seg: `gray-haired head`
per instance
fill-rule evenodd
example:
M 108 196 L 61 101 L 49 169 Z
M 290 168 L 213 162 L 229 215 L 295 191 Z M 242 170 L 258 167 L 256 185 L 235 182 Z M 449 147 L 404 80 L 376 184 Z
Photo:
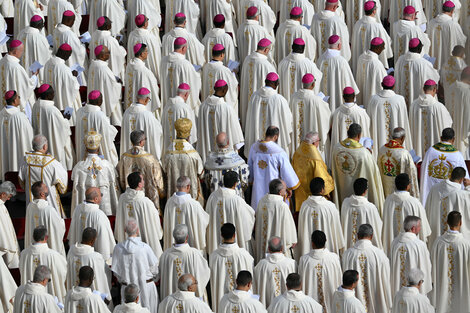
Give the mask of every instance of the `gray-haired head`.
M 138 286 L 135 284 L 131 283 L 127 285 L 124 290 L 124 302 L 127 303 L 131 303 L 136 302 L 140 292 L 140 290 Z
M 417 268 L 413 268 L 409 270 L 407 277 L 408 285 L 411 286 L 418 286 L 421 281 L 423 281 L 424 277 L 424 275 L 423 271 Z
M 3 193 L 8 194 L 12 196 L 15 196 L 16 194 L 16 188 L 14 184 L 12 182 L 8 181 L 4 181 L 4 182 L 0 184 L 0 195 Z
M 176 183 L 176 187 L 179 191 L 180 190 L 184 188 L 185 188 L 191 184 L 191 181 L 189 177 L 185 176 L 181 176 L 177 179 Z
M 275 195 L 279 195 L 282 189 L 284 188 L 284 184 L 282 180 L 280 179 L 273 179 L 269 184 L 269 193 Z
M 181 97 L 183 97 L 190 93 L 190 89 L 184 89 L 178 88 L 177 91 L 177 95 Z
M 283 244 L 281 238 L 277 236 L 272 236 L 268 241 L 268 251 L 272 253 L 281 252 L 283 251 Z
M 401 127 L 397 127 L 393 129 L 392 135 L 392 139 L 399 139 L 403 138 L 406 134 L 405 129 Z
M 180 224 L 176 225 L 173 231 L 173 237 L 175 241 L 176 244 L 181 244 L 185 243 L 188 236 L 188 229 L 187 225 L 183 224 Z
M 35 136 L 34 135 L 32 142 L 32 146 L 34 151 L 38 151 L 43 149 L 44 147 L 48 142 L 47 138 L 43 135 L 39 134 Z
M 422 219 L 416 216 L 412 216 L 410 215 L 405 218 L 403 223 L 403 227 L 406 233 L 411 231 L 413 227 L 417 227 L 421 220 Z
M 140 130 L 136 130 L 132 132 L 131 131 L 130 138 L 131 142 L 133 146 L 135 146 L 139 145 L 141 141 L 145 140 L 146 136 L 144 132 L 145 131 Z
M 49 268 L 47 266 L 43 265 L 38 265 L 40 266 L 37 266 L 34 272 L 33 279 L 32 281 L 35 283 L 40 283 L 44 281 L 46 279 L 50 279 L 51 277 L 51 272 Z
M 182 291 L 188 291 L 189 287 L 192 286 L 195 280 L 194 276 L 190 274 L 183 274 L 178 280 L 178 289 Z
M 367 238 L 372 238 L 373 234 L 373 229 L 371 225 L 369 224 L 362 224 L 361 226 L 360 224 L 357 234 L 357 236 L 359 240 Z
M 319 133 L 317 132 L 308 132 L 304 137 L 303 141 L 309 144 L 313 144 L 319 140 Z
M 125 227 L 125 231 L 126 233 L 129 237 L 138 235 L 139 229 L 137 221 L 135 219 L 131 218 L 132 219 L 129 219 Z
M 143 95 L 137 94 L 136 98 L 138 99 L 136 100 L 147 100 L 145 99 L 150 98 L 150 94 Z

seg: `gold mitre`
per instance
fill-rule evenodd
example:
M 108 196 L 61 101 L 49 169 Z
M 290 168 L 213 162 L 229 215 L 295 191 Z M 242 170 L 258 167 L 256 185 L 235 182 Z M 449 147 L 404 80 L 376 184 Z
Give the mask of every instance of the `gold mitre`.
M 93 150 L 97 150 L 100 146 L 101 141 L 103 136 L 95 131 L 89 131 L 85 137 L 85 145 L 87 149 Z
M 180 118 L 175 121 L 175 128 L 177 135 L 178 138 L 187 138 L 190 136 L 190 132 L 192 127 L 192 123 L 190 119 L 186 118 Z

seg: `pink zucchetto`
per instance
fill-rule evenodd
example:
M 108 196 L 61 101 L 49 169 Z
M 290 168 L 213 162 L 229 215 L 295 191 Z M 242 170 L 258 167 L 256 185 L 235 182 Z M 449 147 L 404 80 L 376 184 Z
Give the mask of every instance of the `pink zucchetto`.
M 252 16 L 256 16 L 258 12 L 258 8 L 256 6 L 252 6 L 247 9 L 246 15 L 250 17 Z
M 7 100 L 8 100 L 12 98 L 16 93 L 16 91 L 12 90 L 10 90 L 6 92 L 4 96 L 6 101 Z
M 223 87 L 227 85 L 227 82 L 224 80 L 217 80 L 214 85 L 214 89 L 215 88 Z
M 375 1 L 368 1 L 364 3 L 364 9 L 365 11 L 369 11 L 373 9 L 376 5 Z
M 185 18 L 186 17 L 184 13 L 180 12 L 175 14 L 175 18 Z
M 19 40 L 13 40 L 10 45 L 11 48 L 15 48 L 21 46 L 23 43 Z
M 104 47 L 103 45 L 97 45 L 99 46 L 95 47 L 94 52 L 95 56 L 97 56 L 103 51 Z
M 136 26 L 140 27 L 141 26 L 145 23 L 146 19 L 146 16 L 144 14 L 140 14 L 136 16 L 134 21 L 135 21 Z
M 336 3 L 339 1 L 337 0 L 326 0 L 327 3 Z
M 376 37 L 371 40 L 371 45 L 376 46 L 378 46 L 384 43 L 384 40 L 383 39 L 379 37 Z
M 290 12 L 290 15 L 294 16 L 298 16 L 302 15 L 302 11 L 303 12 L 301 8 L 299 7 L 293 7 Z
M 438 84 L 434 81 L 435 80 L 430 79 L 428 80 L 426 80 L 424 84 L 424 86 L 434 86 Z
M 343 90 L 343 95 L 354 95 L 355 93 L 354 89 L 351 87 L 345 87 Z
M 67 43 L 63 43 L 63 44 L 59 46 L 59 50 L 66 51 L 72 51 L 72 47 L 68 44 Z
M 186 44 L 187 42 L 185 38 L 181 37 L 177 37 L 174 42 L 174 45 L 182 46 Z
M 70 16 L 75 16 L 74 12 L 70 10 L 66 10 L 65 12 L 64 10 L 63 16 L 72 17 Z
M 30 20 L 30 22 L 38 22 L 42 20 L 42 17 L 38 15 L 33 15 Z
M 212 51 L 220 51 L 225 49 L 223 45 L 221 44 L 217 44 L 213 46 Z
M 225 18 L 223 14 L 219 14 L 215 15 L 215 16 L 213 20 L 216 23 L 221 23 L 225 21 Z
M 298 38 L 294 39 L 293 43 L 300 46 L 304 46 L 305 45 L 305 41 L 301 38 Z
M 396 81 L 394 77 L 390 75 L 388 75 L 384 77 L 382 83 L 385 87 L 392 87 L 394 86 Z
M 140 88 L 138 91 L 138 95 L 141 96 L 145 96 L 150 94 L 150 90 L 144 87 Z
M 94 90 L 90 92 L 88 96 L 89 100 L 94 100 L 98 99 L 101 95 L 101 92 L 97 90 Z
M 265 48 L 271 45 L 272 42 L 268 39 L 266 38 L 261 39 L 258 43 L 258 46 L 264 48 Z
M 190 86 L 186 83 L 181 83 L 178 87 L 178 89 L 185 90 L 190 90 Z
M 412 38 L 409 42 L 409 48 L 415 48 L 422 42 L 417 38 Z
M 330 45 L 333 44 L 337 43 L 340 39 L 340 36 L 336 35 L 333 35 L 329 37 L 328 42 Z
M 403 11 L 403 14 L 410 15 L 415 13 L 416 11 L 414 7 L 412 6 L 406 6 Z
M 279 81 L 279 76 L 275 72 L 271 72 L 267 74 L 266 79 L 267 80 L 273 82 L 277 81 L 278 79 Z
M 141 43 L 136 43 L 138 44 L 135 44 L 133 48 L 134 54 L 135 54 L 141 49 L 142 45 Z
M 104 16 L 102 16 L 98 18 L 97 21 L 97 27 L 100 27 L 104 25 L 105 21 L 105 20 Z
M 307 84 L 311 83 L 315 80 L 314 75 L 313 75 L 309 73 L 308 73 L 304 75 L 302 79 L 302 83 Z
M 40 94 L 41 94 L 47 91 L 51 86 L 48 84 L 43 84 L 39 87 L 38 92 Z
M 455 4 L 451 1 L 447 1 L 445 2 L 444 2 L 443 6 L 447 8 L 455 8 Z

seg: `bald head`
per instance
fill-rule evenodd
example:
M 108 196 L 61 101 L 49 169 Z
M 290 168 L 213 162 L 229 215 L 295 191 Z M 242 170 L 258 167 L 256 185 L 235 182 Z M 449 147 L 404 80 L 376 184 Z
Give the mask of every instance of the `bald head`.
M 229 141 L 226 133 L 224 132 L 220 132 L 216 137 L 216 143 L 218 148 L 220 149 L 227 148 L 229 144 Z
M 100 204 L 101 202 L 101 192 L 99 188 L 95 187 L 91 187 L 87 189 L 85 193 L 85 198 L 87 202 L 96 204 Z
M 183 274 L 178 280 L 178 289 L 182 291 L 195 291 L 197 288 L 197 283 L 196 279 L 193 275 L 189 274 Z

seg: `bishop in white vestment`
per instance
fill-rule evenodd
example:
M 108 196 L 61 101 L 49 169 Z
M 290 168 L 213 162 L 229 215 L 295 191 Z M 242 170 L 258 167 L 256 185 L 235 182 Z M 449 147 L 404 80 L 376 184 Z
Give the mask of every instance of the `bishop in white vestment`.
M 201 23 L 202 22 L 200 19 L 201 15 L 205 15 L 201 11 L 205 12 L 206 2 L 201 3 L 202 8 L 199 7 L 199 3 L 193 0 L 165 0 L 166 7 L 165 18 L 165 34 L 175 27 L 175 23 L 174 18 L 176 14 L 181 13 L 185 15 L 187 19 L 186 26 L 189 32 L 196 35 L 198 38 L 202 38 Z M 152 16 L 154 15 L 145 14 L 148 16 Z
M 456 111 L 460 110 L 460 105 L 455 106 L 456 93 L 461 92 L 459 91 L 466 88 L 466 84 L 462 85 L 458 83 L 454 85 L 455 82 L 465 82 L 468 70 L 465 70 L 463 80 L 461 76 L 463 71 L 467 66 L 465 59 L 465 47 L 458 45 L 453 48 L 451 56 L 446 60 L 442 61 L 440 75 L 441 73 L 441 83 L 445 91 L 445 101 L 449 108 L 448 107 L 449 112 L 457 124 L 459 119 L 456 119 L 456 116 L 460 116 Z M 453 87 L 459 85 L 459 87 Z
M 47 5 L 47 7 L 43 8 L 43 14 L 48 17 L 47 22 L 47 30 L 46 28 L 48 34 L 52 34 L 55 28 L 61 21 L 64 12 L 68 10 L 74 12 L 75 10 L 74 5 L 70 2 L 66 0 L 47 0 L 49 1 L 44 1 Z M 81 24 L 82 18 L 81 14 L 75 14 L 76 21 L 72 28 L 74 32 L 78 35 L 80 35 L 80 28 L 79 30 Z
M 373 17 L 377 23 L 381 23 L 381 1 L 356 0 L 346 3 L 346 22 L 349 30 L 352 32 L 358 20 L 359 21 L 365 16 Z
M 236 2 L 228 1 L 224 2 L 215 0 L 205 0 L 205 8 L 206 12 L 204 17 L 206 22 L 205 29 L 208 30 L 212 27 L 212 22 L 217 15 L 222 14 L 225 20 L 224 25 L 225 31 L 235 36 L 237 28 L 236 14 L 235 10 Z
M 43 12 L 43 6 L 38 2 L 27 0 L 20 0 L 14 2 L 14 12 L 15 13 L 11 12 L 11 17 L 16 17 L 14 25 L 14 29 L 13 33 L 16 37 L 25 27 L 27 27 L 32 16 L 37 15 L 43 17 L 45 12 Z M 13 3 L 10 4 L 13 6 Z
M 355 270 L 347 270 L 343 273 L 342 280 L 343 284 L 337 288 L 335 292 L 332 300 L 330 306 L 330 311 L 337 313 L 365 313 L 367 312 L 365 307 L 360 300 L 356 298 L 355 294 L 355 290 L 359 282 L 359 273 Z
M 132 22 L 134 18 L 140 15 L 143 15 L 149 18 L 148 20 L 149 24 L 148 27 L 149 31 L 155 35 L 156 37 L 160 38 L 159 32 L 159 28 L 162 22 L 161 18 L 160 1 L 158 0 L 149 1 L 141 0 L 130 0 L 127 4 L 127 10 L 128 8 L 127 29 L 128 33 L 132 32 L 138 26 Z M 169 15 L 165 16 L 171 20 L 171 19 L 177 11 Z M 165 26 L 170 28 L 174 26 L 165 21 Z M 169 28 L 165 30 L 166 32 Z
M 413 312 L 434 313 L 435 311 L 434 307 L 431 304 L 429 298 L 425 295 L 420 293 L 426 278 L 423 272 L 418 268 L 413 268 L 407 275 L 407 285 L 403 286 L 397 293 L 394 297 L 392 307 L 392 313 Z
M 320 2 L 320 1 L 313 3 L 307 0 L 289 0 L 286 5 L 281 5 L 280 1 L 275 2 L 270 5 L 278 8 L 273 8 L 274 12 L 279 12 L 279 22 L 281 23 L 289 19 L 291 10 L 295 7 L 301 8 L 302 12 L 302 17 L 300 21 L 302 25 L 306 25 L 310 26 L 315 11 L 321 11 L 315 8 L 316 5 L 317 7 L 320 3 L 324 5 L 325 4 Z
M 466 159 L 470 159 L 469 139 L 468 130 L 470 130 L 470 126 L 469 122 L 465 117 L 470 107 L 468 101 L 470 98 L 470 67 L 466 67 L 461 73 L 461 78 L 452 85 L 450 89 L 446 89 L 446 105 L 449 109 L 451 114 L 453 114 L 454 128 L 456 131 L 456 136 L 455 145 Z M 447 94 L 450 94 L 449 101 L 447 95 Z
M 273 10 L 268 3 L 261 0 L 242 0 L 240 3 L 240 10 L 238 10 L 239 15 L 238 18 L 239 24 L 245 23 L 245 19 L 247 15 L 242 14 L 249 11 L 247 10 L 252 7 L 256 7 L 259 15 L 259 22 L 261 26 L 263 26 L 274 38 L 274 27 L 276 23 L 276 18 L 277 14 Z
M 235 42 L 237 34 L 235 31 L 232 36 L 225 32 L 224 25 L 225 27 L 225 18 L 223 14 L 217 14 L 213 20 L 214 27 L 211 30 L 210 27 L 206 29 L 206 33 L 204 37 L 200 42 L 204 45 L 205 57 L 208 62 L 211 58 L 212 50 L 216 44 L 220 44 L 225 47 L 225 53 L 223 63 L 227 66 L 230 60 L 239 62 L 238 49 L 235 45 L 234 40 Z
M 128 13 L 125 9 L 123 2 L 118 1 L 106 0 L 92 0 L 88 2 L 89 23 L 88 26 L 88 30 L 91 35 L 93 35 L 95 31 L 101 27 L 101 22 L 103 17 L 108 19 L 113 22 L 108 29 L 111 32 L 108 34 L 114 37 L 123 33 L 126 25 L 127 13 Z M 132 12 L 132 1 L 128 5 L 129 14 L 128 15 L 129 20 L 132 20 L 136 13 Z M 154 20 L 158 20 L 161 16 L 156 15 Z M 133 30 L 129 28 L 129 33 Z
M 394 2 L 390 2 L 389 7 L 389 13 L 388 17 L 391 24 L 392 25 L 399 20 L 402 15 L 405 17 L 408 15 L 414 18 L 409 20 L 418 27 L 422 24 L 428 23 L 427 22 L 426 12 L 430 17 L 436 16 L 431 12 L 427 12 L 428 8 L 424 13 L 423 6 L 423 1 L 419 0 L 401 0 Z M 387 5 L 387 3 L 384 3 L 384 12 Z M 391 33 L 395 33 L 394 29 Z
M 1 223 L 0 250 L 4 251 L 2 254 L 2 261 L 9 268 L 18 268 L 19 259 L 20 253 L 20 248 L 18 244 L 17 238 L 13 224 L 11 218 L 7 209 L 4 203 L 9 200 L 16 195 L 16 189 L 13 183 L 9 181 L 4 181 L 0 186 L 0 219 Z
M 218 308 L 218 312 L 225 313 L 231 313 L 235 312 L 244 313 L 267 313 L 264 305 L 259 300 L 257 295 L 253 295 L 251 291 L 252 285 L 252 274 L 248 271 L 244 270 L 239 272 L 236 279 L 236 288 L 223 296 L 223 297 L 220 301 Z

